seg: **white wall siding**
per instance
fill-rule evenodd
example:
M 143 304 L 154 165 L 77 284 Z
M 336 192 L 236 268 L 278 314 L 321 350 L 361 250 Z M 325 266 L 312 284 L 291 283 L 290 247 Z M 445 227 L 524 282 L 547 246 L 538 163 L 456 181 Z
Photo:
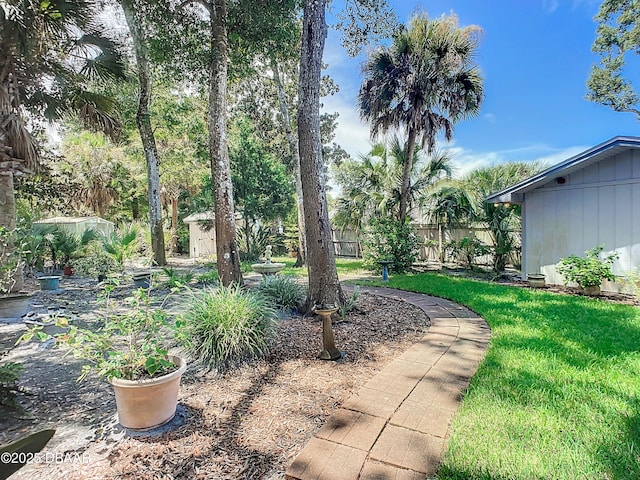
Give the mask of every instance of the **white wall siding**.
M 622 277 L 630 269 L 640 266 L 640 198 L 640 153 L 636 150 L 631 150 L 588 166 L 567 176 L 563 185 L 554 181 L 525 194 L 523 249 L 523 275 L 540 271 L 546 274 L 548 283 L 562 284 L 562 277 L 556 273 L 555 266 L 561 259 L 572 254 L 583 255 L 584 251 L 600 244 L 605 244 L 605 253 L 617 251 L 620 257 L 614 265 L 614 273 Z M 621 285 L 605 283 L 603 289 L 617 291 L 621 289 Z

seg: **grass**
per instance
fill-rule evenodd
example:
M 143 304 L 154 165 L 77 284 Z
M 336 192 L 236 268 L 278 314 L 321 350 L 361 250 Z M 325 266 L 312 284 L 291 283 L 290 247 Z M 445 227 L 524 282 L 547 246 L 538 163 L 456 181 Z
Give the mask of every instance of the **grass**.
M 472 380 L 453 423 L 447 449 L 438 475 L 438 479 L 639 479 L 640 472 L 640 308 L 583 297 L 563 295 L 434 274 L 392 276 L 388 286 L 447 298 L 471 308 L 489 323 L 492 334 L 488 354 Z
M 371 272 L 363 268 L 363 259 L 341 258 L 336 258 L 336 265 L 339 278 L 350 275 L 371 275 Z M 279 273 L 282 275 L 294 276 L 301 277 L 308 277 L 308 271 L 306 267 L 293 268 L 296 260 L 297 259 L 289 257 L 273 257 L 271 262 L 278 263 L 285 263 L 286 267 Z M 251 263 L 257 263 L 255 262 L 243 262 L 242 267 L 242 272 L 252 272 Z

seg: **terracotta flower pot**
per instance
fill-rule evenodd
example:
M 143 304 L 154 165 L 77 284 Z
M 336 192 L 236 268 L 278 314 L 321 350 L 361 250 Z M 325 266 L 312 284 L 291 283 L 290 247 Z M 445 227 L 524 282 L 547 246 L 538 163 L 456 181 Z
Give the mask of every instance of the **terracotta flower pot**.
M 114 378 L 110 380 L 115 392 L 117 409 L 119 422 L 123 427 L 134 430 L 146 430 L 158 427 L 167 423 L 175 416 L 180 379 L 187 366 L 186 361 L 180 357 L 172 356 L 172 360 L 179 368 L 175 371 L 165 375 L 149 379 L 137 380 L 127 380 Z

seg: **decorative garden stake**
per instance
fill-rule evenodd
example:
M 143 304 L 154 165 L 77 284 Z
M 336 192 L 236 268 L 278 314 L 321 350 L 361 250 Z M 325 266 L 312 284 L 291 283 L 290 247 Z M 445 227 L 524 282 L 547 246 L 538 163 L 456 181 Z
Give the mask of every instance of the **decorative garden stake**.
M 321 316 L 323 323 L 323 350 L 318 356 L 319 359 L 324 360 L 337 360 L 342 358 L 342 354 L 335 346 L 335 340 L 332 325 L 331 315 L 337 312 L 339 308 L 334 305 L 319 305 L 313 308 L 313 312 Z
M 388 271 L 388 266 L 392 264 L 393 262 L 394 261 L 385 260 L 381 260 L 376 263 L 378 263 L 383 266 L 382 267 L 382 282 L 388 282 L 389 278 Z

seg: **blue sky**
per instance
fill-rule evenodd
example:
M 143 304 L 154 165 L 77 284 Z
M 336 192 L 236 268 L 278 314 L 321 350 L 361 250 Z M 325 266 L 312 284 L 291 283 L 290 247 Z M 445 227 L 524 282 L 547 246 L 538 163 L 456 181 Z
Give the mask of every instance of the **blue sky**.
M 458 0 L 412 1 L 390 0 L 401 22 L 406 23 L 416 10 L 426 11 L 431 18 L 452 12 L 458 15 L 461 26 L 474 24 L 479 26 L 485 31 L 476 58 L 485 82 L 485 99 L 477 118 L 460 122 L 455 129 L 451 148 L 460 174 L 478 166 L 508 161 L 542 160 L 551 165 L 617 135 L 640 135 L 640 124 L 633 114 L 618 112 L 586 100 L 586 83 L 591 65 L 597 63 L 598 57 L 591 52 L 596 26 L 594 18 L 602 1 L 584 0 Z M 362 80 L 361 65 L 366 56 L 350 59 L 340 45 L 339 33 L 330 29 L 325 49 L 324 60 L 329 66 L 327 71 L 340 87 L 340 93 L 323 99 L 326 111 L 338 111 L 340 115 L 336 141 L 352 155 L 367 152 L 370 143 L 368 126 L 360 121 L 356 105 L 356 95 Z M 640 60 L 636 57 L 628 61 L 626 78 L 640 80 Z M 339 8 L 341 2 L 336 1 L 333 9 Z

